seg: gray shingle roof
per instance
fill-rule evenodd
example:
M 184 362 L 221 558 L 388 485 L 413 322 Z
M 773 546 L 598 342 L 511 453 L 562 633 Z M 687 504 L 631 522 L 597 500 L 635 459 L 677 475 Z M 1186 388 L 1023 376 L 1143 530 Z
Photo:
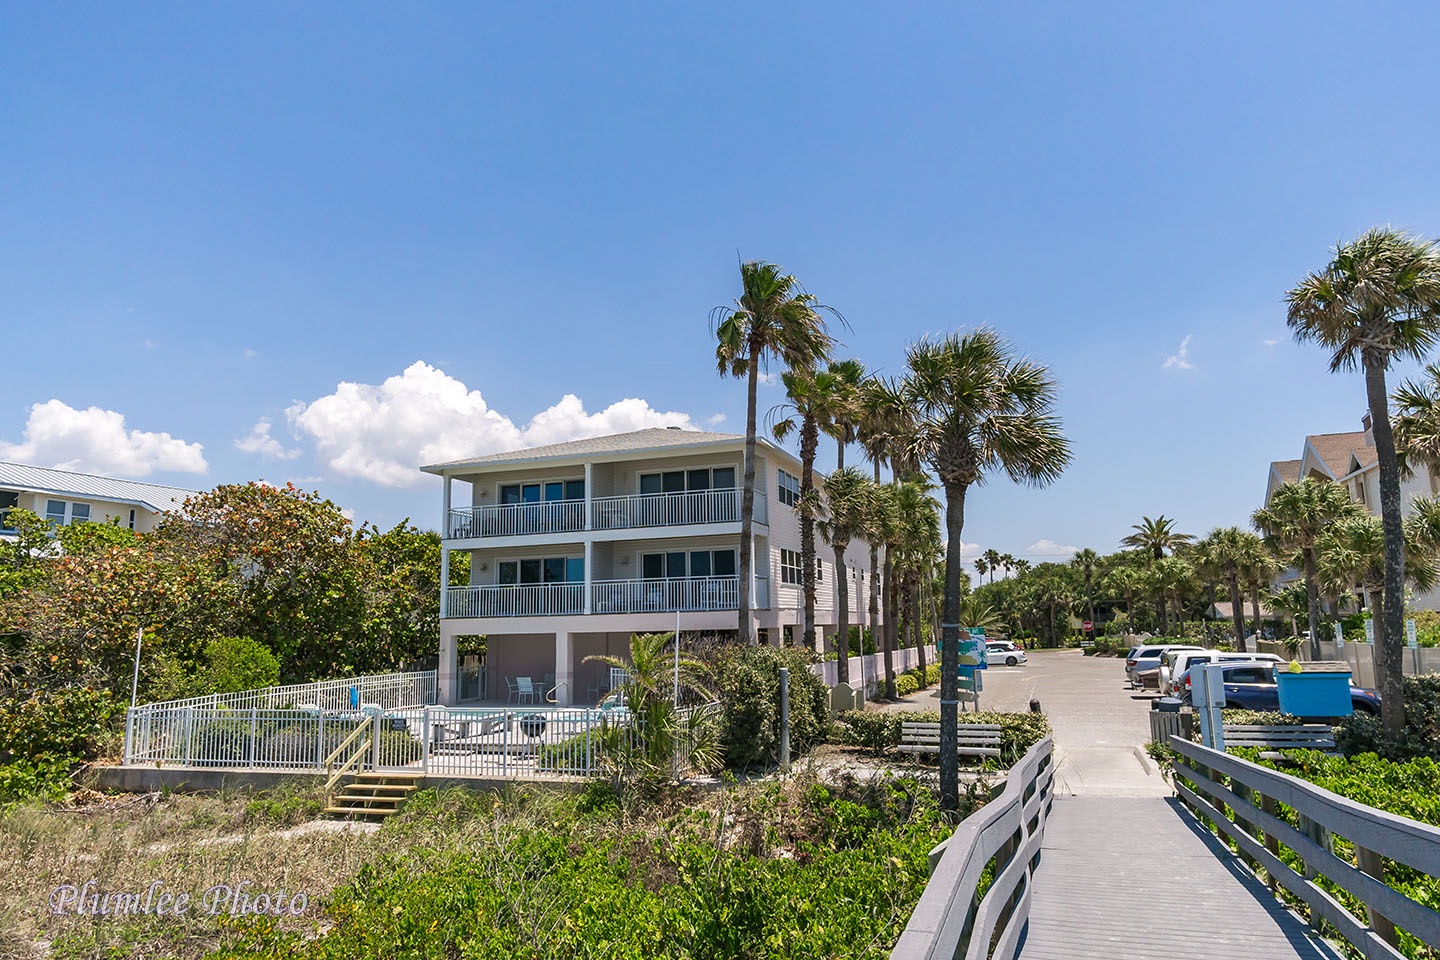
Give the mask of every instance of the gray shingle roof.
M 156 512 L 178 508 L 186 498 L 195 495 L 198 491 L 188 489 L 15 463 L 0 461 L 0 488 L 28 492 L 60 494 L 109 501 L 138 504 Z
M 642 430 L 613 435 L 597 437 L 423 466 L 422 471 L 437 473 L 448 467 L 520 462 L 544 459 L 595 456 L 617 453 L 727 443 L 744 440 L 744 435 L 666 428 L 648 428 Z

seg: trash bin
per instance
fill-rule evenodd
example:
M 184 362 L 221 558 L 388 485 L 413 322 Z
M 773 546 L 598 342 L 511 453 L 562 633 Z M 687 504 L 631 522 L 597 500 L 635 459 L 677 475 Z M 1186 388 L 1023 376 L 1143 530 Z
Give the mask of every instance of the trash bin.
M 1170 713 L 1179 713 L 1184 702 L 1180 698 L 1170 697 L 1162 697 L 1152 702 L 1151 709 L 1159 712 Z

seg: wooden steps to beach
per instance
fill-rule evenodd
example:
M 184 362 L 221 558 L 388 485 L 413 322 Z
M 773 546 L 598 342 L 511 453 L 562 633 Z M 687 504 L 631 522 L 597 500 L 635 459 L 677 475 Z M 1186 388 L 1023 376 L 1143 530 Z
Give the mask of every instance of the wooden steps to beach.
M 385 818 L 395 813 L 410 794 L 420 789 L 421 775 L 366 772 L 356 775 L 337 794 L 333 794 L 323 812 L 334 816 L 347 817 Z

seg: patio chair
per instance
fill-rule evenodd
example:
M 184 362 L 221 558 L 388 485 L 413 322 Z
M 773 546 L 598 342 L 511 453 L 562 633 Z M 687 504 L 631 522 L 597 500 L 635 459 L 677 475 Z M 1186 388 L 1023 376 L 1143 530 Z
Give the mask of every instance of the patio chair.
M 508 697 L 508 702 L 513 703 L 517 702 L 518 689 L 518 685 L 514 677 L 506 676 L 505 681 L 507 687 Z
M 533 703 L 537 702 L 537 693 L 532 678 L 528 677 L 519 677 L 517 680 L 517 700 L 521 703 Z

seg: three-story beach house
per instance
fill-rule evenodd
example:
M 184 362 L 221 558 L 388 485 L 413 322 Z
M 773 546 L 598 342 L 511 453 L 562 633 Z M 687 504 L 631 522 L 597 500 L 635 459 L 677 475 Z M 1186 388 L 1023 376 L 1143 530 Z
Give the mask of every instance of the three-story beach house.
M 470 585 L 442 587 L 438 694 L 444 703 L 506 699 L 522 677 L 536 700 L 564 704 L 592 703 L 609 685 L 609 669 L 584 659 L 592 654 L 627 654 L 631 633 L 643 632 L 736 631 L 740 590 L 748 591 L 754 628 L 772 644 L 788 635 L 799 643 L 802 606 L 798 504 L 800 462 L 787 451 L 758 440 L 752 541 L 753 577 L 745 584 L 738 577 L 744 436 L 661 427 L 422 467 L 443 479 L 442 583 L 448 584 L 452 553 L 469 554 Z M 848 577 L 852 624 L 864 624 L 869 584 L 867 544 L 851 543 L 842 572 L 835 569 L 833 551 L 817 537 L 817 630 L 834 633 L 836 576 Z M 483 654 L 460 659 L 463 638 L 484 636 Z

